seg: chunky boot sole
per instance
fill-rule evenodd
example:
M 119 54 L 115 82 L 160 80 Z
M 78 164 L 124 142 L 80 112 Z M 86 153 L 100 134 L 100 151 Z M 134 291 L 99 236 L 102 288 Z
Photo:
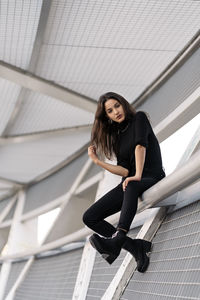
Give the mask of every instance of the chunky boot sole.
M 106 260 L 109 264 L 112 264 L 118 256 L 119 255 L 116 255 L 112 253 L 105 253 L 105 251 L 102 247 L 101 245 L 95 237 L 95 234 L 89 237 L 89 239 L 90 243 L 94 249 L 95 249 L 101 254 L 102 258 Z
M 145 272 L 149 264 L 149 257 L 148 259 L 147 253 L 151 251 L 152 243 L 148 241 L 141 239 L 132 239 L 129 237 L 127 237 L 126 241 L 123 247 L 125 250 L 132 254 L 135 259 L 137 263 L 137 270 L 140 272 Z

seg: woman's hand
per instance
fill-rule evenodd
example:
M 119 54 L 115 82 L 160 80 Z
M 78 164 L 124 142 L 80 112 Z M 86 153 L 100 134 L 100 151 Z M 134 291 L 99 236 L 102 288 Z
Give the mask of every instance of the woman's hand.
M 88 154 L 89 156 L 93 161 L 95 164 L 99 159 L 96 153 L 96 147 L 93 145 L 92 145 L 88 147 Z
M 140 181 L 141 180 L 141 176 L 136 175 L 134 176 L 128 177 L 124 180 L 122 184 L 123 190 L 124 191 L 125 191 L 127 186 L 130 181 Z

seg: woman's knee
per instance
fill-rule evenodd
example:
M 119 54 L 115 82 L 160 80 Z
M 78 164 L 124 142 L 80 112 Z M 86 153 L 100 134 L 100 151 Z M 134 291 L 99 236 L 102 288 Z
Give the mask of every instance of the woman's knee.
M 85 211 L 82 217 L 82 220 L 85 225 L 87 225 L 88 224 L 90 219 L 88 211 L 89 210 Z
M 136 187 L 137 189 L 140 185 L 140 181 L 132 180 L 134 181 L 129 181 L 127 186 L 128 186 L 135 189 Z
M 84 213 L 82 217 L 83 223 L 89 227 L 97 222 L 96 221 L 96 220 L 94 212 L 93 213 L 89 207 Z

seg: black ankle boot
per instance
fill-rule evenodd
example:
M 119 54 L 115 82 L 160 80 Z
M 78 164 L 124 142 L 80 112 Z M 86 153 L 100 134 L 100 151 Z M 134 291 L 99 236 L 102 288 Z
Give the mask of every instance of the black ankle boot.
M 92 234 L 94 235 L 90 236 L 89 240 L 91 244 L 102 256 L 109 264 L 112 264 L 117 257 L 119 256 L 121 249 L 123 245 L 126 240 L 126 234 L 125 232 L 121 230 L 117 230 L 115 234 L 110 238 L 107 238 L 101 237 L 97 234 Z
M 145 240 L 137 239 L 131 239 L 130 237 L 126 237 L 126 240 L 123 246 L 123 248 L 129 252 L 134 256 L 137 263 L 137 270 L 142 273 L 145 272 L 149 264 L 149 258 L 147 255 L 148 252 L 150 252 L 152 244 L 151 242 Z

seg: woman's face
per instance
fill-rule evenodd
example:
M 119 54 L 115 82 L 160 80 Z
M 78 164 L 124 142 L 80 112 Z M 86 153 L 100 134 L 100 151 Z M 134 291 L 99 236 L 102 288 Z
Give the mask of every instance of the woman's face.
M 105 105 L 105 111 L 108 118 L 116 122 L 120 123 L 125 119 L 125 115 L 123 107 L 121 104 L 121 103 L 114 99 L 110 99 L 106 101 L 104 105 Z

